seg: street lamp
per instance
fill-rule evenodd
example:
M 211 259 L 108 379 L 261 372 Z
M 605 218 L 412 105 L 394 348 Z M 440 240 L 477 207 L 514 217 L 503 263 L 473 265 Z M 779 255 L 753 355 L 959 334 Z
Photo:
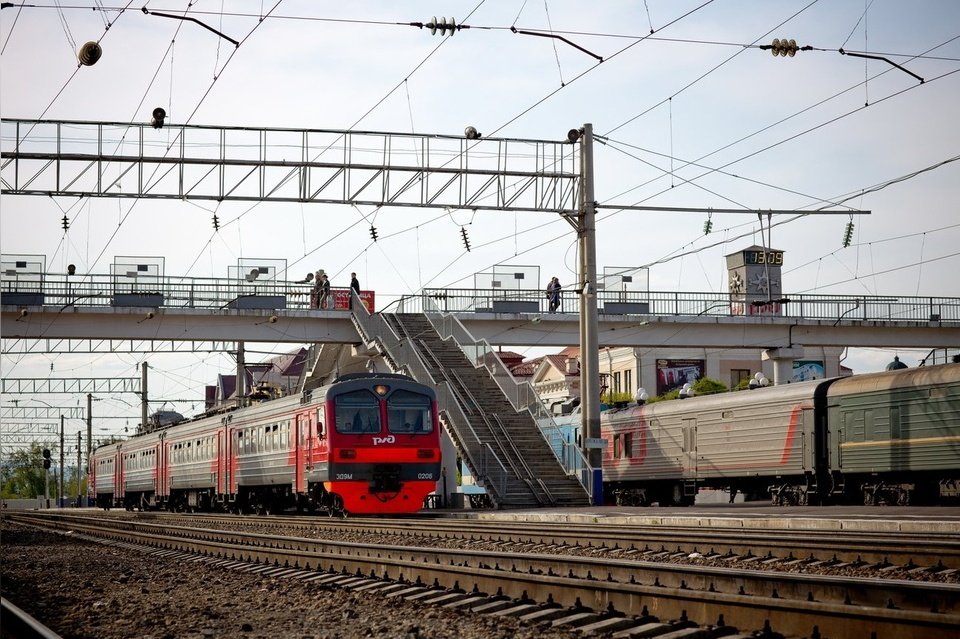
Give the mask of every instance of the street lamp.
M 753 390 L 760 387 L 765 387 L 769 385 L 769 379 L 765 377 L 762 372 L 757 372 L 753 378 L 749 381 L 748 386 L 750 390 Z

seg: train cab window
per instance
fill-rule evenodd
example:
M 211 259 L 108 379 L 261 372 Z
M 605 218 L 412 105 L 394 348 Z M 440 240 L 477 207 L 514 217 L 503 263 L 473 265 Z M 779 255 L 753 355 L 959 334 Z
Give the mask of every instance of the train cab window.
M 364 434 L 379 433 L 381 429 L 379 407 L 379 400 L 372 392 L 365 390 L 358 390 L 338 396 L 335 400 L 335 427 L 337 432 L 343 434 Z
M 433 431 L 431 403 L 430 397 L 420 394 L 400 389 L 394 392 L 387 400 L 388 428 L 390 433 L 407 434 L 425 434 Z

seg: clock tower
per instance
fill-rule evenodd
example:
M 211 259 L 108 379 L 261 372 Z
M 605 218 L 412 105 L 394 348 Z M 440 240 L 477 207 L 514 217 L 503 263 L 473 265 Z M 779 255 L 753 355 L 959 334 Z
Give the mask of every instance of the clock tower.
M 782 291 L 781 269 L 784 255 L 783 250 L 771 249 L 755 245 L 726 256 L 732 315 L 781 315 Z

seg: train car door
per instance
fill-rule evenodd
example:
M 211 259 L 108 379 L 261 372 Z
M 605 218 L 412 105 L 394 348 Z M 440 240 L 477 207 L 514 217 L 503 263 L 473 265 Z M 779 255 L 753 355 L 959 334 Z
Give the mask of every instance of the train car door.
M 122 447 L 118 447 L 117 456 L 117 462 L 115 472 L 115 496 L 121 499 L 125 497 L 125 454 L 123 451 Z
M 216 431 L 215 444 L 215 453 L 217 472 L 216 491 L 219 496 L 226 492 L 227 480 L 228 456 L 226 452 L 227 449 L 226 444 L 227 439 L 226 434 L 226 428 L 221 428 Z
M 695 418 L 684 418 L 682 421 L 682 435 L 683 439 L 682 464 L 683 478 L 696 479 L 698 466 L 697 459 L 697 430 Z
M 161 433 L 154 450 L 153 465 L 153 481 L 156 488 L 156 498 L 159 503 L 161 497 L 165 497 L 169 494 L 169 490 L 167 481 L 166 464 L 163 463 L 166 446 L 164 442 L 164 436 L 167 433 Z
M 309 450 L 312 442 L 311 433 L 311 420 L 310 413 L 298 413 L 296 417 L 292 443 L 295 449 L 295 481 L 294 490 L 298 493 L 304 493 L 307 489 L 306 472 L 309 461 L 312 457 Z

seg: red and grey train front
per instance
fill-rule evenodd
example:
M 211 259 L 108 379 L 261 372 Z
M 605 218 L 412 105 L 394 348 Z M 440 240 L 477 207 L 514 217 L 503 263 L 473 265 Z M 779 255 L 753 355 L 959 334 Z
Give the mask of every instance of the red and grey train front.
M 323 481 L 329 508 L 355 514 L 391 514 L 416 512 L 422 508 L 425 497 L 435 491 L 441 472 L 441 462 L 436 394 L 433 389 L 402 375 L 360 374 L 343 376 L 326 389 L 324 412 L 327 429 L 326 472 Z

